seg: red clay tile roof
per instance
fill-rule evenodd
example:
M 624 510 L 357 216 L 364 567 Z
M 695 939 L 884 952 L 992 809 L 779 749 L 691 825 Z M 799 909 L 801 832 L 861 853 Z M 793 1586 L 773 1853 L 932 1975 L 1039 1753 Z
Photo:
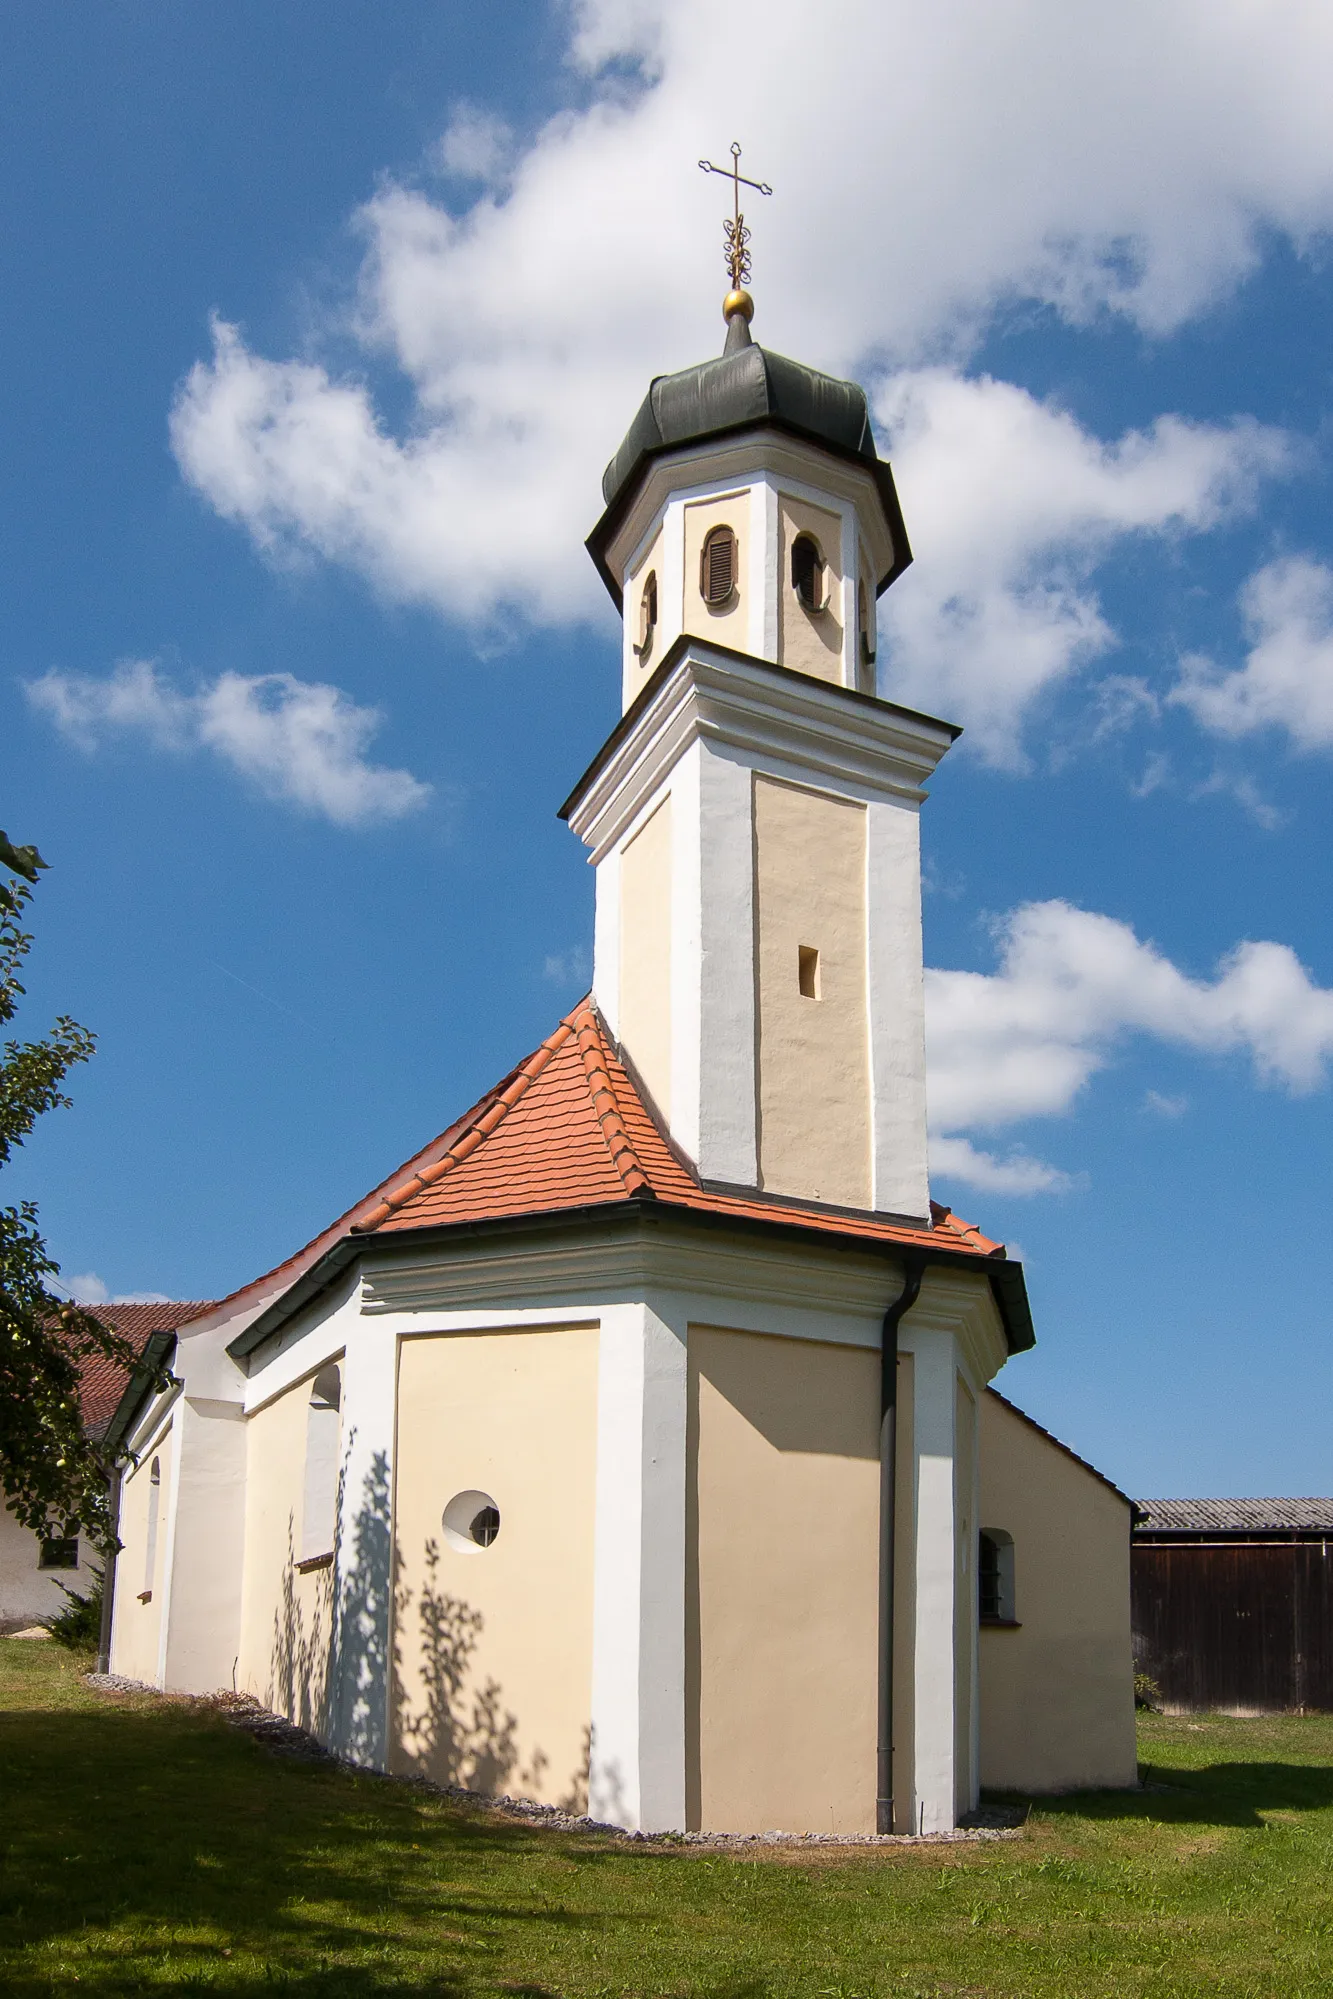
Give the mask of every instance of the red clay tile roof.
M 169 1301 L 152 1303 L 111 1303 L 87 1307 L 103 1324 L 111 1326 L 131 1341 L 140 1353 L 150 1333 L 161 1330 L 173 1330 L 209 1308 L 210 1301 Z M 103 1355 L 83 1356 L 80 1361 L 80 1401 L 85 1431 L 94 1436 L 100 1435 L 117 1409 L 131 1372 Z
M 802 1225 L 853 1237 L 1003 1258 L 1004 1249 L 945 1208 L 933 1206 L 931 1228 L 889 1221 L 881 1217 L 756 1194 L 732 1193 L 702 1184 L 677 1157 L 639 1094 L 590 1000 L 583 1001 L 544 1043 L 448 1134 L 448 1144 L 350 1224 L 352 1234 L 384 1234 L 439 1225 L 618 1203 L 637 1197 L 711 1214 Z

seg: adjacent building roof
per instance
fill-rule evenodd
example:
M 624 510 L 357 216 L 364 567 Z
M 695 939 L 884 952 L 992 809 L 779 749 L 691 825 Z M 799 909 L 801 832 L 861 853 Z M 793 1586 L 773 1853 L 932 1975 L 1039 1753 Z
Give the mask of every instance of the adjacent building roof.
M 1155 1535 L 1228 1536 L 1277 1535 L 1333 1535 L 1333 1497 L 1266 1497 L 1256 1498 L 1142 1500 L 1136 1533 L 1141 1537 Z
M 86 1307 L 104 1324 L 110 1326 L 132 1342 L 137 1354 L 141 1354 L 151 1333 L 172 1330 L 210 1308 L 210 1301 L 160 1301 L 151 1303 L 109 1303 Z M 133 1370 L 99 1354 L 80 1357 L 80 1401 L 85 1430 L 96 1439 L 102 1435 L 120 1403 Z

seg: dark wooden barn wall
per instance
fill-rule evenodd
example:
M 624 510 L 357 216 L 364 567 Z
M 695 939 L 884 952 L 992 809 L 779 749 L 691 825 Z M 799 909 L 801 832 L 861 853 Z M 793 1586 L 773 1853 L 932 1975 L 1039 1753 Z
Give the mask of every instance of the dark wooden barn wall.
M 1237 1708 L 1271 1711 L 1306 1709 L 1333 1711 L 1333 1550 L 1326 1543 L 1156 1546 L 1138 1541 L 1132 1550 L 1132 1603 L 1136 1670 L 1153 1678 L 1167 1707 L 1186 1709 Z

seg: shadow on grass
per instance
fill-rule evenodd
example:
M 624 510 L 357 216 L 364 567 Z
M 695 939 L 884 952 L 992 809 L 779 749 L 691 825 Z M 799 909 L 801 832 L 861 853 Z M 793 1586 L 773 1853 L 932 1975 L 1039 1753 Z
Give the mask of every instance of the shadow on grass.
M 446 1805 L 410 1787 L 338 1770 L 281 1762 L 216 1718 L 186 1709 L 141 1709 L 119 1704 L 88 1711 L 0 1713 L 0 1792 L 10 1802 L 0 1836 L 0 1986 L 9 1993 L 49 1992 L 56 1964 L 67 1961 L 85 1991 L 135 1992 L 147 1985 L 239 1991 L 258 1984 L 305 1994 L 420 1992 L 461 1999 L 475 1990 L 471 1950 L 493 1951 L 497 1924 L 571 1935 L 642 1920 L 632 1912 L 578 1914 L 555 1905 L 525 1868 L 550 1851 L 549 1836 Z M 562 1848 L 582 1865 L 610 1856 L 604 1844 L 575 1837 Z
M 1223 1762 L 1191 1768 L 1151 1763 L 1141 1764 L 1142 1790 L 1084 1792 L 1022 1800 L 1047 1817 L 1075 1816 L 1102 1821 L 1133 1821 L 1253 1829 L 1263 1825 L 1263 1814 L 1281 1810 L 1312 1811 L 1333 1807 L 1333 1767 L 1295 1763 Z M 987 1793 L 994 1801 L 1019 1802 L 1017 1793 Z

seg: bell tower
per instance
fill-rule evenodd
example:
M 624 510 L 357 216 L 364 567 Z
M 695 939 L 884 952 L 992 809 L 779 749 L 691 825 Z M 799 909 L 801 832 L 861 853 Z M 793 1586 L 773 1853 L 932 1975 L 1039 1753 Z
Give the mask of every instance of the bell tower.
M 864 391 L 767 350 L 753 340 L 739 199 L 721 356 L 654 381 L 602 480 L 606 509 L 587 546 L 623 617 L 622 720 L 562 810 L 598 868 L 594 992 L 599 1008 L 674 1142 L 706 1181 L 920 1220 L 928 1218 L 918 814 L 927 780 L 959 731 L 876 696 L 876 600 L 912 560 L 890 467 L 876 452 Z

